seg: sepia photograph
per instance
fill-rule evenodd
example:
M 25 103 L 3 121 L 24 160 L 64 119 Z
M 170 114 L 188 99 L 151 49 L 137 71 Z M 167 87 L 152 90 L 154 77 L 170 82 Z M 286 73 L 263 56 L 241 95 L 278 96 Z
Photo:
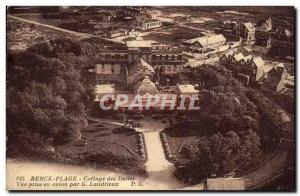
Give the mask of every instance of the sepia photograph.
M 239 191 L 296 192 L 296 132 L 295 128 L 296 114 L 295 103 L 296 9 L 290 6 L 71 6 L 6 6 L 6 190 L 11 191 L 190 191 L 204 192 L 217 191 Z

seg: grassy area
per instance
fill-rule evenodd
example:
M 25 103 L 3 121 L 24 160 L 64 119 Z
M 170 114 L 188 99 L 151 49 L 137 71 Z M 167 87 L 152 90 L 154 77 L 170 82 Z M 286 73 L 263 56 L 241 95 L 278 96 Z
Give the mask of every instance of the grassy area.
M 107 120 L 101 120 L 98 122 L 90 122 L 89 124 L 82 133 L 82 142 L 79 144 L 71 144 L 59 146 L 56 147 L 56 150 L 63 153 L 73 153 L 80 154 L 84 153 L 95 154 L 108 151 L 116 155 L 121 155 L 136 156 L 132 153 L 139 154 L 140 150 L 138 144 L 138 133 L 132 129 L 121 127 L 121 126 L 109 123 Z M 123 147 L 126 146 L 127 148 Z M 132 151 L 133 153 L 129 152 Z
M 154 40 L 161 43 L 172 45 L 181 44 L 181 42 L 185 40 L 190 39 L 197 37 L 202 36 L 201 31 L 196 30 L 192 30 L 188 28 L 184 27 L 175 26 L 168 29 L 158 30 L 160 31 L 154 31 L 142 37 L 146 40 L 151 39 L 149 40 Z
M 60 162 L 65 162 L 80 165 L 86 165 L 98 168 L 105 168 L 111 170 L 119 170 L 132 175 L 145 176 L 146 173 L 144 165 L 146 158 L 142 156 L 141 147 L 142 144 L 139 141 L 139 134 L 134 130 L 110 123 L 106 120 L 98 118 L 99 122 L 94 121 L 90 121 L 88 126 L 82 133 L 82 137 L 81 141 L 74 144 L 61 145 L 55 146 L 56 154 L 60 154 L 54 158 Z
M 16 19 L 8 18 L 7 21 L 7 43 L 8 49 L 13 50 L 25 50 L 25 49 L 35 45 L 35 44 L 44 42 L 49 40 L 61 38 L 68 38 L 72 37 L 72 36 L 66 33 L 58 31 L 44 27 L 32 24 L 28 24 L 28 23 L 17 20 Z

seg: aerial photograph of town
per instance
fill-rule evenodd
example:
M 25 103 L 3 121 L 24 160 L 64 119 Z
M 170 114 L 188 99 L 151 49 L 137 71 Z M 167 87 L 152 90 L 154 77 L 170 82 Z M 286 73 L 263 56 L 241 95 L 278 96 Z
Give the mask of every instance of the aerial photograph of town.
M 114 190 L 145 191 L 149 190 L 182 191 L 296 191 L 295 132 L 295 19 L 295 8 L 286 6 L 81 6 L 6 6 L 6 188 L 11 191 L 38 190 L 88 190 L 99 191 Z

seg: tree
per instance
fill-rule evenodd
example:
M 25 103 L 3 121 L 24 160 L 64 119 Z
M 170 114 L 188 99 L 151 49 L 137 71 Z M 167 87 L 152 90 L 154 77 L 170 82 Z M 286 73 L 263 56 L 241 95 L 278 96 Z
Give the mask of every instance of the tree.
M 86 122 L 85 102 L 88 96 L 83 96 L 87 92 L 86 87 L 82 82 L 81 70 L 84 66 L 93 64 L 91 56 L 95 53 L 94 48 L 91 44 L 81 43 L 75 40 L 65 39 L 59 39 L 39 44 L 32 47 L 23 52 L 8 55 L 7 88 L 7 123 L 10 148 L 25 148 L 27 147 L 17 145 L 14 141 L 18 141 L 18 138 L 23 138 L 25 142 L 34 144 L 38 141 L 33 139 L 39 137 L 41 141 L 46 141 L 47 138 L 53 138 L 55 142 L 72 142 L 81 139 L 81 131 Z M 38 152 L 38 146 L 28 146 L 28 151 L 33 151 Z M 20 149 L 15 151 L 25 153 L 25 150 Z

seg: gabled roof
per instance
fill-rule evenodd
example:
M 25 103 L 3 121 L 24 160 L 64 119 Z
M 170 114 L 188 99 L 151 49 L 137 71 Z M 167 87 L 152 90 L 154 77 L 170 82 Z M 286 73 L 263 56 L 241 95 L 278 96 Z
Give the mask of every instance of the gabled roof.
M 280 64 L 276 64 L 275 67 L 276 69 L 278 67 L 285 68 L 284 64 L 282 63 L 278 63 Z
M 255 27 L 253 23 L 249 22 L 245 22 L 247 23 L 244 23 L 244 25 L 248 31 L 255 31 Z
M 221 34 L 217 34 L 219 35 L 205 36 L 204 36 L 188 40 L 183 41 L 184 43 L 191 44 L 195 44 L 193 43 L 198 42 L 200 45 L 205 46 L 219 42 L 224 41 L 226 41 L 226 38 Z
M 257 57 L 253 58 L 253 60 L 254 64 L 258 67 L 263 67 L 265 63 L 264 62 L 262 58 L 260 57 Z
M 137 61 L 136 60 L 132 66 L 131 65 L 128 71 L 128 75 L 131 75 L 142 72 L 146 72 L 150 74 L 153 74 L 154 72 L 154 68 L 148 63 L 141 58 L 140 57 Z
M 137 68 L 140 69 L 146 69 L 151 72 L 154 72 L 154 68 L 144 60 L 141 58 L 139 58 L 136 63 Z

